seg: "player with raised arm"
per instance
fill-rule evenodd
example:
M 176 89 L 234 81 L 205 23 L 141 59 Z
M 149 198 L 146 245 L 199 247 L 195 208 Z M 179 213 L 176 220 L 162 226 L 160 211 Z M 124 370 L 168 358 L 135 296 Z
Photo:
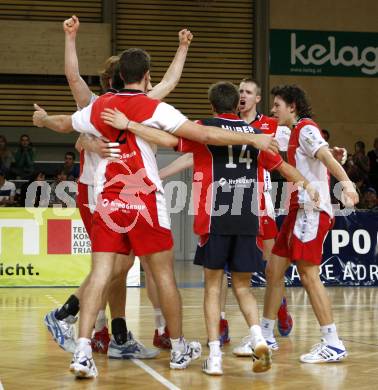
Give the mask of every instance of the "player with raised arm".
M 266 268 L 267 286 L 265 291 L 264 314 L 262 321 L 262 326 L 268 334 L 267 339 L 272 343 L 276 343 L 273 333 L 274 326 L 278 308 L 282 299 L 284 284 L 284 275 L 291 262 L 295 262 L 303 285 L 309 297 L 313 309 L 321 328 L 322 342 L 313 347 L 310 352 L 301 356 L 300 361 L 307 363 L 317 363 L 338 361 L 344 359 L 347 355 L 346 348 L 338 336 L 332 313 L 331 304 L 326 290 L 319 277 L 319 269 L 322 259 L 322 248 L 324 240 L 333 223 L 333 213 L 330 196 L 328 171 L 341 182 L 343 189 L 342 199 L 349 208 L 358 203 L 358 196 L 353 185 L 344 170 L 331 153 L 326 142 L 321 135 L 319 127 L 311 118 L 311 109 L 305 93 L 300 87 L 293 85 L 287 85 L 272 88 L 272 94 L 274 98 L 272 112 L 280 125 L 288 126 L 291 130 L 288 148 L 288 162 L 299 170 L 318 190 L 320 194 L 320 202 L 317 208 L 307 208 L 308 199 L 304 191 L 299 189 L 291 194 L 289 213 L 285 218 L 275 244 L 272 251 L 273 257 Z
M 135 358 L 150 358 L 156 356 L 157 351 L 148 349 L 134 339 L 131 333 L 127 331 L 124 315 L 126 295 L 125 282 L 128 270 L 133 265 L 133 259 L 123 255 L 119 255 L 116 264 L 117 274 L 112 283 L 108 297 L 111 309 L 112 319 L 112 340 L 108 353 L 110 357 Z M 118 149 L 113 148 L 118 144 L 110 145 L 100 138 L 83 133 L 78 139 L 77 147 L 82 150 L 82 173 L 79 182 L 78 204 L 86 229 L 90 232 L 92 216 L 95 205 L 93 197 L 88 198 L 88 194 L 93 195 L 93 184 L 94 175 L 100 160 L 97 154 L 101 157 L 111 159 L 118 158 Z M 63 27 L 66 37 L 65 62 L 65 73 L 75 99 L 79 107 L 85 106 L 97 98 L 90 90 L 87 84 L 80 76 L 76 51 L 76 36 L 79 26 L 79 19 L 74 16 L 63 23 Z M 75 339 L 74 324 L 79 308 L 79 304 L 82 288 L 79 288 L 60 309 L 54 310 L 46 316 L 45 322 L 56 341 L 62 348 L 73 352 L 75 348 Z M 189 45 L 193 37 L 190 31 L 184 29 L 179 32 L 179 47 L 176 53 L 175 57 L 160 83 L 150 91 L 149 95 L 163 98 L 175 87 L 181 75 Z M 142 256 L 141 261 L 146 274 L 146 283 L 149 297 L 154 306 L 155 322 L 156 326 L 153 343 L 160 348 L 170 348 L 170 341 L 164 317 L 161 312 L 156 287 L 147 263 Z M 104 69 L 100 75 L 102 88 L 111 93 L 123 87 L 123 82 L 118 75 L 118 70 L 119 56 L 112 56 L 106 61 Z M 106 352 L 108 348 L 109 337 L 106 325 L 105 304 L 99 313 L 95 326 L 96 331 L 92 339 L 92 349 L 97 352 Z M 160 145 L 166 146 L 164 138 L 159 140 Z M 112 291 L 118 292 L 113 295 Z M 113 86 L 113 90 L 108 89 Z

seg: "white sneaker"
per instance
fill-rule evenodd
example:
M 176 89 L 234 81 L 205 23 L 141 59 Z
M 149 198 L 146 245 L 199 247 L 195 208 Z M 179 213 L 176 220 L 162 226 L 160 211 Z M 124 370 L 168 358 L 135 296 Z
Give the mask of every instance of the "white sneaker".
M 212 356 L 210 355 L 203 363 L 202 367 L 202 371 L 207 374 L 210 375 L 216 376 L 223 375 L 222 364 L 222 355 L 218 356 Z
M 202 348 L 199 342 L 194 341 L 186 344 L 185 352 L 177 350 L 171 350 L 170 368 L 173 369 L 183 369 L 187 368 L 191 361 L 197 359 L 201 356 Z
M 253 353 L 252 356 L 253 364 L 252 368 L 253 372 L 259 373 L 267 371 L 271 368 L 272 362 L 272 352 L 264 338 L 262 336 L 258 337 L 251 337 L 251 344 Z
M 47 313 L 44 319 L 44 323 L 51 334 L 55 342 L 63 349 L 68 352 L 74 353 L 76 348 L 76 344 L 75 323 L 77 321 L 77 317 L 69 316 L 63 320 L 56 319 L 55 315 L 58 309 L 51 311 Z
M 244 357 L 248 357 L 252 356 L 252 349 L 251 340 L 251 336 L 249 335 L 250 336 L 245 336 L 241 341 L 233 350 L 233 354 L 237 356 Z
M 279 350 L 279 346 L 275 338 L 274 337 L 272 338 L 266 339 L 266 342 L 268 346 L 272 351 L 276 351 Z
M 77 351 L 79 352 L 74 353 L 73 358 L 70 365 L 70 371 L 78 378 L 94 378 L 98 376 L 98 372 L 92 357 L 90 358 L 81 351 Z
M 325 340 L 326 339 L 322 339 L 320 343 L 314 345 L 311 349 L 309 353 L 300 356 L 300 361 L 304 363 L 311 363 L 309 364 L 322 363 L 337 362 L 342 360 L 346 358 L 348 354 L 342 342 L 341 345 L 341 349 L 327 344 Z

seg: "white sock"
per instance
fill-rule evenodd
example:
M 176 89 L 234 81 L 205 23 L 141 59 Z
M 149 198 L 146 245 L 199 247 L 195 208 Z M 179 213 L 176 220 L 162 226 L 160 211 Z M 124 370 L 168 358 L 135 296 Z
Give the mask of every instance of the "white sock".
M 92 356 L 91 340 L 87 338 L 78 338 L 75 352 L 81 351 L 82 352 L 88 357 L 91 358 Z
M 263 337 L 267 340 L 267 339 L 271 340 L 274 339 L 274 334 L 275 320 L 268 319 L 264 317 L 262 317 L 261 322 L 261 328 Z
M 250 327 L 250 331 L 251 337 L 255 339 L 263 337 L 262 334 L 262 330 L 260 326 L 258 325 L 254 325 Z
M 185 352 L 186 346 L 186 342 L 183 336 L 179 337 L 181 338 L 175 339 L 169 339 L 171 340 L 172 350 L 175 351 Z
M 224 320 L 226 319 L 226 313 L 225 312 L 221 312 L 221 319 Z
M 216 341 L 209 341 L 208 343 L 210 350 L 210 356 L 221 356 L 220 341 L 218 340 L 214 340 Z
M 158 334 L 161 335 L 165 333 L 166 322 L 164 317 L 160 308 L 155 308 L 154 311 L 155 324 L 155 328 L 158 329 Z
M 338 336 L 336 327 L 335 323 L 332 323 L 332 324 L 321 326 L 320 329 L 323 337 L 329 345 L 337 347 L 339 347 L 343 345 L 341 341 Z
M 98 315 L 95 324 L 95 331 L 98 332 L 102 330 L 106 325 L 107 327 L 107 318 L 105 312 L 105 310 L 100 310 L 98 313 Z

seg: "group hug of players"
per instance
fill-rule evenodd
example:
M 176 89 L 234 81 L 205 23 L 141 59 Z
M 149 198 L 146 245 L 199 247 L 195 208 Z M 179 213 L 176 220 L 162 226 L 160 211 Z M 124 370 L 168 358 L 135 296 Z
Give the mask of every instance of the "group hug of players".
M 187 342 L 183 336 L 181 299 L 174 275 L 173 242 L 161 179 L 189 167 L 193 167 L 194 209 L 194 230 L 199 240 L 194 262 L 203 266 L 205 279 L 204 311 L 210 355 L 203 362 L 202 371 L 210 375 L 223 375 L 221 345 L 229 340 L 222 302 L 225 269 L 231 273 L 233 290 L 250 332 L 234 350 L 235 355 L 252 357 L 252 368 L 255 373 L 270 370 L 273 351 L 280 349 L 274 334 L 276 316 L 280 313 L 280 331 L 287 335 L 293 323 L 284 298 L 284 275 L 291 262 L 295 262 L 319 324 L 322 336 L 321 342 L 299 358 L 304 363 L 336 362 L 346 358 L 347 351 L 336 330 L 329 298 L 319 276 L 323 242 L 333 223 L 328 174 L 332 174 L 342 185 L 344 205 L 351 207 L 358 202 L 358 194 L 339 162 L 344 150 L 337 148 L 331 149 L 322 137 L 318 126 L 311 118 L 311 108 L 304 91 L 296 85 L 277 86 L 272 89 L 273 100 L 272 117 L 256 113 L 256 105 L 261 99 L 260 87 L 254 80 L 244 79 L 238 88 L 231 83 L 222 81 L 210 86 L 208 97 L 214 113 L 213 117 L 191 122 L 178 110 L 161 100 L 171 92 L 179 81 L 193 35 L 187 30 L 179 31 L 179 46 L 172 62 L 161 82 L 152 88 L 150 80 L 150 57 L 143 49 L 129 49 L 107 60 L 101 79 L 105 94 L 95 96 L 80 76 L 75 43 L 80 20 L 74 16 L 63 23 L 65 34 L 65 72 L 79 110 L 72 115 L 51 115 L 35 104 L 34 125 L 62 133 L 81 132 L 76 145 L 81 155 L 81 174 L 78 184 L 77 204 L 92 244 L 92 264 L 90 272 L 80 287 L 63 306 L 48 313 L 45 318 L 45 324 L 57 343 L 64 349 L 73 353 L 70 369 L 78 378 L 92 378 L 99 375 L 91 351 L 106 352 L 111 359 L 154 358 L 159 352 L 138 342 L 127 328 L 125 310 L 126 298 L 125 279 L 135 257 L 139 257 L 146 275 L 147 292 L 154 309 L 156 327 L 153 342 L 156 347 L 170 349 L 170 369 L 183 369 L 201 355 L 201 345 L 198 341 Z M 269 173 L 276 169 L 292 186 L 289 209 L 279 232 L 276 228 Z M 258 247 L 264 251 L 266 281 L 263 316 L 260 321 L 256 300 L 250 288 L 251 273 L 264 269 Z M 185 154 L 159 172 L 156 161 L 156 145 L 173 148 Z M 108 331 L 105 309 L 108 302 L 111 315 L 111 338 Z M 80 309 L 78 339 L 74 327 Z M 279 155 L 279 149 L 287 152 L 287 163 Z

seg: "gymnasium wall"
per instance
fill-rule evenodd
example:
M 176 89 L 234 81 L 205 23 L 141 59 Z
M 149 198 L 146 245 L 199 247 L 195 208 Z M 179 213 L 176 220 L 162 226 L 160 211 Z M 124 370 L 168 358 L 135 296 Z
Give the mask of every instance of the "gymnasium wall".
M 378 77 L 351 77 L 270 75 L 269 79 L 270 87 L 278 84 L 295 83 L 301 85 L 310 95 L 314 113 L 316 114 L 315 119 L 321 127 L 329 129 L 331 136 L 331 145 L 344 145 L 352 152 L 354 144 L 358 139 L 364 141 L 368 150 L 372 150 L 373 139 L 378 136 L 378 121 L 376 111 L 378 99 Z M 320 0 L 316 1 L 308 0 L 288 0 L 284 3 L 278 0 L 270 0 L 270 28 L 273 29 L 364 32 L 373 32 L 378 33 L 377 17 L 378 13 L 378 2 L 374 0 Z

